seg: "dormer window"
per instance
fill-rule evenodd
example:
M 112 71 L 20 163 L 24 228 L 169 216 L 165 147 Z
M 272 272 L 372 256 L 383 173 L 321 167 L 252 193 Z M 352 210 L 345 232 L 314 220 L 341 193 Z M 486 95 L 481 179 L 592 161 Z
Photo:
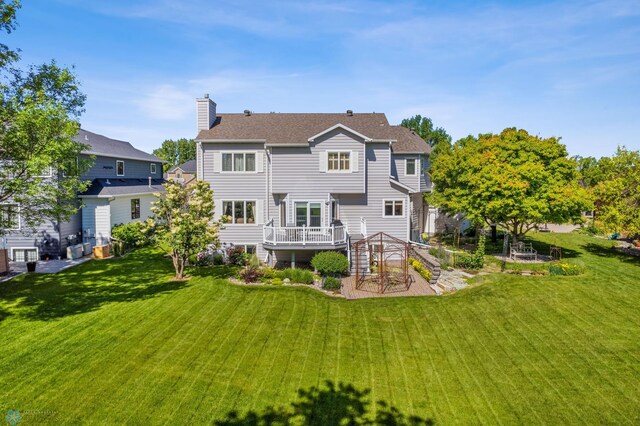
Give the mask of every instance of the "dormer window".
M 417 160 L 414 158 L 410 158 L 405 160 L 405 175 L 408 176 L 416 176 L 418 167 L 417 166 Z
M 156 163 L 150 163 L 150 173 L 152 174 L 156 174 L 157 170 L 157 166 Z
M 124 176 L 125 174 L 124 161 L 122 160 L 116 160 L 116 175 L 119 176 Z

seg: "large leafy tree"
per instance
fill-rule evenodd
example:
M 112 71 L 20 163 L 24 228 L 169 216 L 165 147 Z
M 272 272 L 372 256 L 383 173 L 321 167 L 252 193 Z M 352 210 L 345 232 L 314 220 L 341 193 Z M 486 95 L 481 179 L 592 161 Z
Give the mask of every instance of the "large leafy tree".
M 400 125 L 412 129 L 432 147 L 432 157 L 435 157 L 442 150 L 447 150 L 451 147 L 452 137 L 441 127 L 435 127 L 431 119 L 420 115 L 416 115 L 410 118 L 402 120 Z
M 467 218 L 478 224 L 497 224 L 506 228 L 516 240 L 541 223 L 563 223 L 580 221 L 582 212 L 591 208 L 589 193 L 578 183 L 579 172 L 575 161 L 568 158 L 566 149 L 557 138 L 541 138 L 515 128 L 507 128 L 499 134 L 483 134 L 477 138 L 470 136 L 456 142 L 451 150 L 443 152 L 435 158 L 431 168 L 431 177 L 435 187 L 433 198 L 439 207 L 449 213 L 464 213 Z
M 195 185 L 186 187 L 171 181 L 165 184 L 165 194 L 155 194 L 158 199 L 152 207 L 153 217 L 147 220 L 145 232 L 149 233 L 152 242 L 164 251 L 168 253 L 172 260 L 175 271 L 175 278 L 179 280 L 184 278 L 184 269 L 190 256 L 195 255 L 212 246 L 219 247 L 218 231 L 221 223 L 210 221 L 214 211 L 213 192 L 206 181 L 197 181 Z
M 635 236 L 640 235 L 640 151 L 631 151 L 621 146 L 613 157 L 602 157 L 598 164 L 598 174 L 600 178 L 593 188 L 598 222 L 609 232 L 623 231 Z
M 168 170 L 187 161 L 196 159 L 196 145 L 193 139 L 182 138 L 177 140 L 165 140 L 162 144 L 160 148 L 154 150 L 153 154 L 162 159 L 167 161 L 166 168 Z
M 83 111 L 85 97 L 80 91 L 77 79 L 70 69 L 59 67 L 55 62 L 21 68 L 18 63 L 19 53 L 0 43 L 0 235 L 16 226 L 15 210 L 19 208 L 22 228 L 31 229 L 46 219 L 65 220 L 77 212 L 76 193 L 86 189 L 87 183 L 80 180 L 80 175 L 88 166 L 88 162 L 76 159 L 85 146 L 72 140 L 79 128 L 79 117 Z M 0 30 L 10 33 L 16 27 L 15 14 L 20 6 L 18 0 L 9 3 L 0 2 Z

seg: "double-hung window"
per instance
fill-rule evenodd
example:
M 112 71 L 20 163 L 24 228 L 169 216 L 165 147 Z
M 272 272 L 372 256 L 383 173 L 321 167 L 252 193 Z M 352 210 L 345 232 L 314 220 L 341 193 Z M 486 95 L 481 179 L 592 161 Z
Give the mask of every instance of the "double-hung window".
M 405 175 L 408 176 L 416 176 L 418 167 L 417 166 L 417 160 L 414 158 L 407 158 L 405 164 Z
M 0 204 L 0 228 L 7 230 L 19 230 L 20 228 L 19 206 L 16 204 Z
M 327 170 L 331 172 L 348 172 L 351 170 L 350 165 L 350 152 L 327 152 Z
M 384 200 L 384 208 L 383 217 L 402 217 L 404 214 L 404 200 Z
M 223 214 L 228 217 L 231 224 L 255 224 L 255 219 L 256 211 L 255 213 L 256 201 L 223 201 Z
M 116 160 L 116 175 L 119 176 L 124 176 L 125 174 L 124 161 L 122 160 Z
M 222 153 L 222 172 L 256 172 L 256 153 Z

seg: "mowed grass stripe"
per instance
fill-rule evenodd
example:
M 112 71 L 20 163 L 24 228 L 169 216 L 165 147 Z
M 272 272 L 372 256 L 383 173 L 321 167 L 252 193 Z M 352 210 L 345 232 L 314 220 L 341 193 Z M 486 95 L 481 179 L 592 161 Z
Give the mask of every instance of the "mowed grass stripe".
M 149 385 L 148 381 L 158 367 L 163 367 L 163 362 L 171 352 L 174 339 L 182 334 L 185 328 L 190 327 L 189 320 L 195 314 L 199 317 L 208 310 L 207 295 L 201 294 L 195 302 L 191 298 L 185 297 L 182 304 L 178 305 L 178 310 L 170 311 L 159 309 L 150 316 L 157 318 L 154 325 L 152 321 L 146 329 L 146 335 L 142 338 L 137 351 L 132 355 L 125 353 L 122 357 L 128 359 L 112 377 L 116 380 L 114 385 L 117 390 L 110 395 L 105 395 L 107 403 L 93 413 L 91 417 L 98 419 L 110 412 L 117 413 L 121 421 L 132 415 L 142 415 L 147 410 L 140 410 L 140 394 L 148 395 L 153 393 L 155 389 Z M 134 375 L 128 374 L 133 368 L 138 372 Z M 126 406 L 126 410 L 121 409 Z
M 60 390 L 55 386 L 55 382 L 63 379 L 68 386 L 76 386 L 75 379 L 93 371 L 92 366 L 99 363 L 102 358 L 114 356 L 104 349 L 114 342 L 111 337 L 114 333 L 112 332 L 119 324 L 111 318 L 105 322 L 103 330 L 100 322 L 95 325 L 88 325 L 78 332 L 66 331 L 60 332 L 65 334 L 64 343 L 56 342 L 50 343 L 46 338 L 37 346 L 52 347 L 58 350 L 52 353 L 44 349 L 40 349 L 42 355 L 46 357 L 47 361 L 41 363 L 41 368 L 31 371 L 31 374 L 23 376 L 19 383 L 32 385 L 31 393 L 26 393 L 30 401 L 37 401 L 38 397 L 43 398 L 48 397 L 48 393 L 52 394 L 54 399 L 60 396 Z M 34 376 L 38 376 L 48 384 L 44 393 L 38 385 L 38 381 L 32 380 Z M 157 319 L 153 318 L 141 317 L 142 320 L 157 324 Z M 100 335 L 93 338 L 95 327 L 101 330 Z M 88 317 L 95 317 L 94 313 L 88 313 Z M 92 349 L 91 347 L 94 343 L 99 343 Z M 129 306 L 121 305 L 126 310 Z M 90 365 L 85 364 L 89 358 Z M 81 364 L 85 368 L 77 368 Z M 16 373 L 21 374 L 20 369 Z M 68 380 L 72 376 L 74 380 Z
M 493 316 L 480 316 L 477 311 L 478 303 L 468 304 L 465 310 L 468 314 L 468 324 L 474 328 L 481 326 L 484 331 L 484 336 L 472 335 L 490 358 L 495 371 L 502 376 L 511 389 L 506 398 L 511 398 L 515 394 L 521 406 L 517 407 L 512 407 L 519 422 L 534 423 L 543 423 L 544 420 L 537 411 L 535 405 L 531 403 L 532 397 L 538 400 L 538 394 L 535 390 L 539 387 L 534 384 L 530 378 L 513 359 L 513 354 L 506 349 L 502 343 L 501 339 L 494 338 L 498 332 L 504 336 L 504 331 L 500 325 L 493 322 Z M 523 391 L 523 381 L 524 379 L 533 391 L 526 394 Z M 490 320 L 492 324 L 487 324 Z M 491 351 L 489 348 L 489 343 L 491 346 Z M 534 417 L 529 420 L 529 416 Z
M 217 402 L 209 408 L 210 413 L 220 413 L 225 412 L 234 407 L 237 401 L 237 395 L 242 392 L 248 390 L 237 382 L 246 382 L 241 376 L 251 377 L 255 367 L 255 360 L 259 358 L 264 346 L 272 335 L 266 329 L 272 323 L 278 324 L 285 309 L 280 306 L 272 313 L 277 297 L 272 297 L 268 304 L 266 303 L 261 306 L 262 316 L 259 321 L 253 321 L 250 330 L 251 337 L 245 334 L 240 344 L 236 345 L 236 356 L 228 364 L 236 363 L 232 371 L 230 376 L 226 381 L 224 389 L 218 392 Z M 231 392 L 232 396 L 226 397 L 230 392 L 230 386 L 237 388 L 237 392 Z M 249 354 L 255 351 L 255 358 L 249 359 L 245 362 Z M 262 345 L 258 344 L 258 339 L 264 334 Z M 240 357 L 237 355 L 241 351 Z M 240 349 L 243 344 L 244 348 Z
M 223 314 L 232 312 L 231 307 L 225 298 L 203 289 L 197 289 L 209 302 L 200 309 L 195 317 L 201 320 L 193 322 L 189 321 L 189 317 L 185 317 L 182 328 L 175 334 L 173 339 L 167 339 L 161 346 L 169 349 L 164 357 L 154 362 L 153 368 L 146 377 L 152 382 L 145 385 L 142 389 L 151 389 L 151 392 L 139 392 L 139 396 L 132 396 L 138 403 L 138 407 L 145 407 L 147 412 L 152 410 L 155 415 L 169 407 L 174 408 L 170 412 L 175 411 L 179 398 L 182 394 L 182 388 L 189 375 L 193 373 L 192 367 L 195 360 L 201 353 L 200 342 L 206 339 L 213 324 L 223 322 Z
M 545 350 L 541 350 L 541 346 L 547 346 L 544 339 L 540 337 L 540 330 L 536 330 L 530 326 L 530 324 L 520 316 L 527 308 L 523 306 L 517 311 L 512 311 L 509 318 L 513 318 L 522 327 L 518 334 L 530 349 L 528 357 L 532 358 L 531 362 L 535 364 L 534 358 L 541 360 L 545 368 L 538 370 L 545 380 L 554 391 L 557 397 L 563 401 L 567 408 L 575 414 L 579 422 L 585 422 L 589 417 L 585 418 L 583 413 L 577 410 L 574 404 L 569 403 L 566 395 L 574 394 L 579 395 L 580 393 L 574 380 L 567 378 L 562 369 L 545 354 Z M 548 376 L 550 372 L 552 377 L 557 378 L 552 381 Z
M 428 318 L 421 318 L 421 322 L 416 316 L 412 310 L 407 308 L 407 316 L 411 317 L 413 328 L 416 332 L 412 336 L 419 336 L 421 343 L 419 347 L 422 352 L 422 356 L 416 361 L 422 364 L 420 360 L 426 358 L 429 363 L 427 370 L 430 374 L 429 379 L 425 381 L 425 391 L 428 396 L 429 406 L 425 414 L 429 413 L 429 417 L 435 417 L 438 412 L 440 417 L 447 419 L 452 419 L 455 417 L 453 405 L 450 398 L 450 388 L 445 386 L 444 378 L 443 366 L 435 361 L 436 357 L 444 358 L 441 352 L 436 352 L 436 345 L 429 342 L 435 340 L 434 336 L 430 334 L 431 340 L 425 336 L 426 332 L 425 322 L 431 320 Z M 434 381 L 431 376 L 435 377 L 435 381 L 438 385 L 438 389 L 433 389 L 430 387 Z M 446 412 L 442 406 L 441 405 L 446 405 Z M 440 398 L 444 400 L 444 403 L 440 402 Z M 431 305 L 432 309 L 436 306 Z M 433 420 L 438 421 L 438 419 Z
M 491 319 L 495 326 L 494 329 L 499 331 L 511 348 L 510 352 L 505 346 L 505 351 L 512 362 L 517 363 L 518 361 L 524 363 L 518 370 L 527 377 L 531 377 L 523 367 L 526 365 L 534 372 L 539 379 L 538 385 L 530 394 L 536 401 L 538 396 L 544 395 L 545 398 L 539 408 L 542 412 L 541 414 L 549 421 L 548 417 L 551 412 L 558 417 L 557 422 L 562 423 L 569 423 L 571 418 L 567 417 L 567 412 L 571 410 L 567 410 L 564 405 L 568 403 L 561 392 L 550 380 L 538 364 L 546 364 L 539 353 L 532 345 L 528 338 L 520 332 L 510 319 L 511 312 L 506 312 L 498 309 L 495 305 L 491 305 L 485 300 L 481 299 L 475 302 L 475 306 L 483 306 L 483 313 L 485 318 Z M 497 323 L 496 318 L 500 318 L 504 321 L 504 325 Z M 562 400 L 563 404 L 553 404 L 557 400 Z M 529 352 L 524 350 L 528 347 L 534 349 Z M 509 330 L 505 330 L 504 326 L 508 326 Z
M 189 370 L 182 382 L 185 383 L 174 406 L 166 405 L 165 410 L 169 411 L 171 415 L 166 417 L 170 422 L 177 421 L 181 421 L 187 416 L 191 416 L 194 410 L 188 408 L 188 402 L 199 404 L 202 398 L 206 395 L 205 391 L 198 391 L 198 384 L 209 386 L 211 382 L 208 376 L 213 376 L 217 370 L 217 366 L 212 364 L 213 356 L 222 347 L 219 343 L 219 339 L 223 339 L 229 331 L 225 326 L 229 325 L 229 329 L 233 328 L 233 324 L 235 319 L 234 314 L 237 314 L 237 307 L 240 303 L 248 309 L 252 303 L 245 303 L 247 298 L 251 295 L 245 294 L 240 297 L 227 300 L 225 298 L 226 305 L 224 309 L 220 311 L 220 317 L 224 319 L 217 324 L 214 329 L 204 331 L 210 331 L 209 338 L 203 346 L 202 350 L 197 354 L 192 364 L 194 368 Z M 259 295 L 253 294 L 251 300 L 259 300 Z

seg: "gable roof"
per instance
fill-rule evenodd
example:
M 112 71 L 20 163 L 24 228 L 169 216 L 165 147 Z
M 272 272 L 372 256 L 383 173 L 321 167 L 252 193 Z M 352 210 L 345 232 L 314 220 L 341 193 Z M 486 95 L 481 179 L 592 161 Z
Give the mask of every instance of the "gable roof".
M 97 178 L 92 181 L 90 187 L 83 193 L 79 197 L 94 197 L 103 198 L 117 196 L 163 192 L 166 189 L 162 186 L 165 182 L 164 179 L 152 179 L 149 186 L 149 179 L 123 178 L 112 178 L 108 179 L 102 178 Z
M 202 142 L 245 141 L 263 142 L 269 145 L 276 146 L 281 145 L 308 146 L 309 140 L 319 136 L 334 128 L 340 127 L 348 131 L 375 141 L 394 141 L 392 147 L 393 151 L 399 153 L 430 153 L 430 147 L 416 134 L 410 130 L 402 127 L 390 125 L 384 113 L 355 113 L 351 115 L 344 113 L 251 113 L 250 115 L 240 114 L 218 114 L 213 126 L 209 129 L 201 130 L 195 139 Z
M 174 173 L 179 169 L 186 173 L 193 174 L 195 174 L 197 165 L 196 160 L 190 160 L 182 164 L 176 166 L 169 170 L 167 173 Z
M 135 148 L 128 142 L 113 139 L 82 129 L 80 129 L 74 140 L 85 145 L 89 145 L 89 149 L 83 152 L 84 154 L 95 155 L 117 158 L 137 160 L 153 162 L 165 162 L 165 161 L 153 155 Z

